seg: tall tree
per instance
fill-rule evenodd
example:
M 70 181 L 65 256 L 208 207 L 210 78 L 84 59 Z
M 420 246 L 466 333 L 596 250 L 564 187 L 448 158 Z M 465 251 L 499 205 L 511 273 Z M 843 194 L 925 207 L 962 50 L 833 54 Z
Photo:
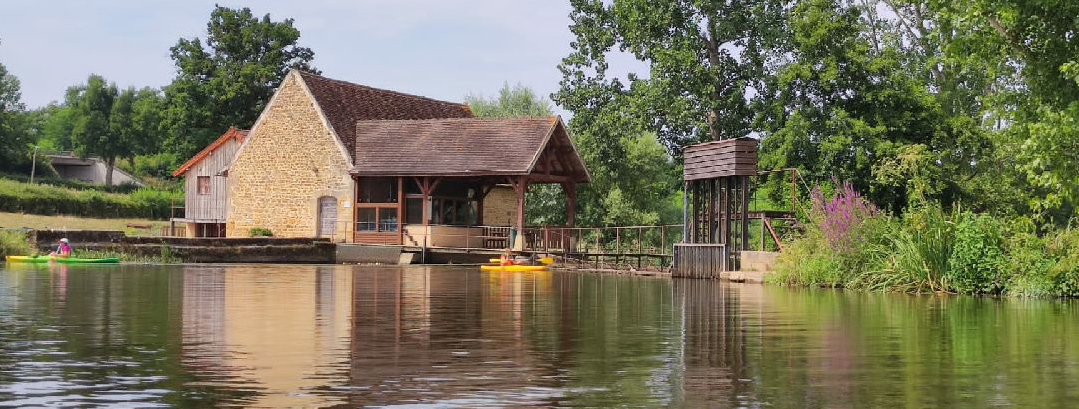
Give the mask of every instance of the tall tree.
M 296 45 L 301 34 L 294 26 L 292 18 L 274 22 L 268 13 L 261 18 L 256 17 L 249 8 L 235 9 L 217 6 L 210 15 L 205 42 L 199 38 L 181 39 L 170 49 L 178 74 L 165 90 L 168 107 L 166 111 L 165 126 L 170 139 L 169 146 L 183 159 L 193 154 L 230 126 L 247 128 L 252 125 L 277 86 L 291 68 L 317 72 L 310 64 L 315 53 L 309 48 Z
M 767 0 L 726 2 L 675 0 L 572 0 L 571 29 L 575 36 L 572 52 L 558 65 L 563 74 L 561 89 L 553 97 L 556 102 L 580 117 L 579 126 L 612 129 L 615 134 L 636 131 L 653 132 L 673 153 L 694 142 L 747 136 L 753 134 L 752 113 L 748 100 L 755 94 L 762 92 L 769 62 L 779 55 L 775 50 L 784 28 L 785 0 Z M 626 83 L 608 73 L 611 53 L 623 52 L 648 65 L 647 78 L 630 73 Z M 592 136 L 601 137 L 603 132 L 594 132 Z M 607 111 L 606 106 L 618 106 Z
M 1034 195 L 1032 202 L 1037 208 L 1047 211 L 1074 206 L 1079 200 L 1079 110 L 1079 42 L 1075 39 L 1079 30 L 1079 2 L 1068 0 L 1050 0 L 1035 2 L 1015 0 L 960 0 L 953 2 L 933 2 L 934 10 L 956 22 L 956 38 L 953 46 L 947 50 L 950 57 L 963 61 L 978 60 L 997 61 L 1004 72 L 992 83 L 995 96 L 991 99 L 993 118 L 998 120 L 1000 143 L 1009 153 L 1008 166 L 1017 167 L 1025 172 L 1028 182 L 1043 191 Z
M 27 148 L 30 143 L 27 137 L 25 130 L 23 114 L 25 107 L 21 100 L 20 82 L 17 78 L 9 73 L 4 65 L 0 63 L 0 168 L 11 171 L 20 164 L 27 161 Z
M 107 164 L 105 185 L 111 185 L 113 171 L 117 158 L 128 154 L 129 150 L 117 129 L 121 128 L 120 123 L 127 122 L 124 116 L 127 110 L 124 106 L 129 104 L 125 101 L 115 105 L 118 95 L 115 84 L 107 83 L 105 79 L 98 75 L 90 75 L 86 84 L 70 88 L 68 94 L 71 99 L 65 102 L 70 107 L 73 121 L 72 132 L 72 143 L 75 150 L 80 156 L 97 155 Z

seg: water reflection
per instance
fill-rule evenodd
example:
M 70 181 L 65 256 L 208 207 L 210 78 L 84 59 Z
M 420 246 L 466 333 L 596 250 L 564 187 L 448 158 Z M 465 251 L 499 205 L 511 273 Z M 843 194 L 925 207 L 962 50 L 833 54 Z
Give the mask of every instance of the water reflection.
M 1072 302 L 848 293 L 694 281 L 567 273 L 483 273 L 467 267 L 387 267 L 264 265 L 175 266 L 8 266 L 0 271 L 0 406 L 81 406 L 278 407 L 432 405 L 437 407 L 526 406 L 826 407 L 907 406 L 983 407 L 987 406 L 1064 407 L 1079 399 L 1079 344 L 1070 342 L 1079 332 L 1079 308 Z

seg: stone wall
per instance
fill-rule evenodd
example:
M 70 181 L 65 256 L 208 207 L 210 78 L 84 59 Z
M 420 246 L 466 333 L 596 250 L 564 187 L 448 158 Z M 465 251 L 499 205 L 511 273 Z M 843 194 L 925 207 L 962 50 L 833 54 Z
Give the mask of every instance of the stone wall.
M 226 230 L 228 237 L 246 237 L 252 227 L 269 228 L 276 237 L 311 237 L 317 235 L 318 203 L 321 196 L 332 196 L 337 199 L 338 207 L 336 229 L 332 236 L 335 242 L 350 239 L 353 196 L 353 182 L 348 173 L 350 166 L 346 153 L 318 113 L 316 106 L 297 74 L 293 72 L 288 75 L 254 127 L 228 171 L 229 186 L 228 215 Z
M 484 225 L 495 226 L 512 226 L 516 219 L 516 194 L 512 187 L 508 186 L 495 186 L 484 199 L 483 208 Z

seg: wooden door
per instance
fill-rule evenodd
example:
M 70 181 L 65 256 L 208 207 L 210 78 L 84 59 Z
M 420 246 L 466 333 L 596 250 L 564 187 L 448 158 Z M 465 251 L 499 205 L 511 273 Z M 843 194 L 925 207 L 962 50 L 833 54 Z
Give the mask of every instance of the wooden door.
M 335 227 L 337 220 L 337 199 L 334 197 L 327 196 L 319 198 L 319 218 L 317 235 L 320 237 L 333 236 L 336 230 Z

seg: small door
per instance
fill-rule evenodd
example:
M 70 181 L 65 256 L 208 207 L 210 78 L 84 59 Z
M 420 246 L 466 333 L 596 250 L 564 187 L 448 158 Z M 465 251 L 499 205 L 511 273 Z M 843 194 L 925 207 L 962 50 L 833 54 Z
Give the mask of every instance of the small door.
M 337 201 L 336 197 L 327 196 L 319 198 L 319 218 L 318 231 L 317 233 L 319 237 L 329 236 L 333 236 L 336 230 L 335 227 L 337 219 Z

